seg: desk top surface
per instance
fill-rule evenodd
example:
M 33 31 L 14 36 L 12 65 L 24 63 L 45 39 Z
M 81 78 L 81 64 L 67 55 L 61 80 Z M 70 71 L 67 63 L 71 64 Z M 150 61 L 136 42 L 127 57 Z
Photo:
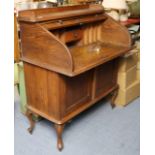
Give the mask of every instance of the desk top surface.
M 70 48 L 71 53 L 73 57 L 74 65 L 74 73 L 77 74 L 77 73 L 85 71 L 87 67 L 87 71 L 90 68 L 92 68 L 100 64 L 104 63 L 113 59 L 125 53 L 131 49 L 129 47 L 119 46 L 117 45 L 104 43 L 100 42 L 97 42 L 95 43 L 83 46 L 77 46 Z

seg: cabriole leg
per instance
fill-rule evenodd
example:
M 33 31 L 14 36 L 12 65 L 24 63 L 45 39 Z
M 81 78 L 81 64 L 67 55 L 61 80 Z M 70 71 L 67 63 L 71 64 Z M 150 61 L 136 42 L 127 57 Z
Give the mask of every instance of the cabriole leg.
M 35 126 L 35 122 L 32 117 L 33 117 L 33 113 L 29 110 L 27 110 L 26 115 L 30 123 L 30 127 L 27 129 L 30 134 L 32 134 L 33 130 Z
M 56 124 L 54 125 L 56 130 L 57 136 L 57 147 L 60 152 L 63 148 L 63 146 L 62 133 L 64 128 L 64 124 L 59 125 L 61 124 Z
M 118 87 L 119 89 L 118 85 L 117 88 L 112 92 L 111 103 L 112 108 L 115 108 L 115 100 L 118 94 Z

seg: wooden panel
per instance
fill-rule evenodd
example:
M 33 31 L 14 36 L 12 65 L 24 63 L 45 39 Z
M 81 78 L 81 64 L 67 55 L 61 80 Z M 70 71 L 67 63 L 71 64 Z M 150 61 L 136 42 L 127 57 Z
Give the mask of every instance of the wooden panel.
M 22 51 L 22 60 L 50 70 L 57 71 L 58 71 L 65 74 L 67 72 L 72 72 L 73 65 L 72 58 L 71 54 L 70 53 L 64 44 L 57 39 L 54 35 L 40 26 L 41 25 L 35 24 L 34 25 L 22 23 L 20 28 L 21 28 Z
M 94 72 L 90 71 L 83 74 L 79 75 L 75 77 L 69 78 L 70 77 L 65 77 L 66 89 L 66 104 L 65 102 L 66 107 L 65 111 L 68 112 L 76 108 L 82 104 L 84 104 L 90 102 L 91 98 L 92 86 L 92 78 L 93 73 Z
M 95 89 L 96 94 L 95 95 L 96 97 L 101 95 L 103 94 L 111 88 L 115 86 L 116 84 L 115 80 L 113 79 L 117 77 L 116 76 L 114 77 L 115 72 L 115 68 L 114 64 L 115 65 L 114 61 L 110 61 L 112 62 L 108 62 L 96 68 L 96 91 Z
M 60 99 L 59 92 L 60 92 L 59 87 L 59 75 L 57 74 L 33 65 L 27 64 L 29 63 L 24 63 L 25 78 L 26 88 L 27 97 L 28 105 L 35 109 L 36 109 L 43 113 L 47 115 L 51 118 L 60 119 L 59 102 L 59 97 Z

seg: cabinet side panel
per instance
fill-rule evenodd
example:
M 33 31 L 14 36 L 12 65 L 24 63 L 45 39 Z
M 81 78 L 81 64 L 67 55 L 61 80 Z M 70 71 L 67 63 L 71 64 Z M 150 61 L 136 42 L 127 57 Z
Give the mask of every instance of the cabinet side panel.
M 71 54 L 70 53 L 66 47 L 51 33 L 42 27 L 38 24 L 30 24 L 22 23 L 20 24 L 21 34 L 22 60 L 27 62 L 44 68 L 49 70 L 56 71 L 62 73 L 66 73 L 71 72 L 73 67 Z
M 58 86 L 57 88 L 58 82 L 58 75 L 55 73 L 41 68 L 33 65 L 27 64 L 29 63 L 24 63 L 25 79 L 27 96 L 28 106 L 29 106 L 44 114 L 50 118 L 55 118 L 53 119 L 59 120 L 59 114 L 60 116 L 58 109 L 59 111 L 58 105 L 59 107 L 58 92 Z

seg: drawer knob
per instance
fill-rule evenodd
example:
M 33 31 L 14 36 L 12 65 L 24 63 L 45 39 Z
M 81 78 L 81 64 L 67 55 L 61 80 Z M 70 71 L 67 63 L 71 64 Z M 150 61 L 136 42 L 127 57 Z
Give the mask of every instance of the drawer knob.
M 61 20 L 58 21 L 59 24 L 63 24 L 63 21 Z
M 76 33 L 74 33 L 74 37 L 77 38 L 78 36 L 78 34 Z

